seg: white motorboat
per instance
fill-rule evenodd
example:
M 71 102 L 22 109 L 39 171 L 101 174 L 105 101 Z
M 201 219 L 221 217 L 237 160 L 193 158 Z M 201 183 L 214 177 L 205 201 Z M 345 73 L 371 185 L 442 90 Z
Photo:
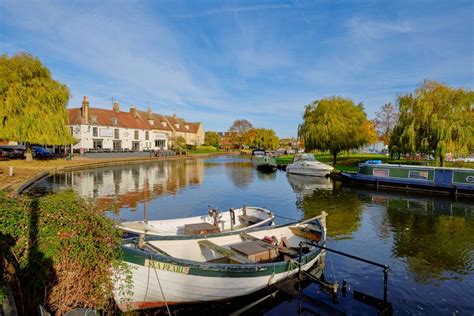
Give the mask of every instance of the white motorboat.
M 313 154 L 308 153 L 304 154 L 296 154 L 294 157 L 293 162 L 287 165 L 286 169 L 287 173 L 298 174 L 302 175 L 315 176 L 319 176 L 323 177 L 329 174 L 334 168 L 331 166 L 318 161 L 315 159 Z
M 251 206 L 243 206 L 242 208 L 232 209 L 226 212 L 220 212 L 210 208 L 208 214 L 200 216 L 163 220 L 139 221 L 122 222 L 117 226 L 121 229 L 127 232 L 138 234 L 171 236 L 176 235 L 191 235 L 195 234 L 202 235 L 213 234 L 231 231 L 240 231 L 257 227 L 272 225 L 274 220 L 274 215 L 271 211 L 264 208 Z

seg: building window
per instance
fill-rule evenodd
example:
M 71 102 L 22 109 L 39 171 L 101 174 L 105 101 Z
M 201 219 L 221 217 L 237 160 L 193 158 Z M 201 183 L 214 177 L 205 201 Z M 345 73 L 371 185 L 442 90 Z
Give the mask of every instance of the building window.
M 93 137 L 97 137 L 98 135 L 98 128 L 97 127 L 93 127 Z
M 164 149 L 165 147 L 165 142 L 167 141 L 163 140 L 155 140 L 155 147 L 159 147 L 160 149 Z
M 135 130 L 137 131 L 134 131 L 134 139 L 137 140 L 139 139 L 139 131 Z
M 111 122 L 112 120 L 112 125 L 115 126 L 116 126 L 118 122 L 117 119 L 118 118 L 112 117 Z
M 114 137 L 115 139 L 119 139 L 120 138 L 119 135 L 119 129 L 114 129 Z
M 145 131 L 145 140 L 149 140 L 149 131 Z

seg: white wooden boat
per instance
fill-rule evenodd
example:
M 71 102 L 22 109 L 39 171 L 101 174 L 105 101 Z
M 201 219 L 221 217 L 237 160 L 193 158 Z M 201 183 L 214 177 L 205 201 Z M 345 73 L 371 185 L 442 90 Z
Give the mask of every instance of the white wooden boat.
M 286 169 L 287 173 L 304 175 L 313 176 L 325 176 L 329 174 L 333 169 L 333 167 L 318 161 L 315 159 L 313 154 L 305 153 L 307 154 L 296 154 L 294 157 L 293 162 L 287 165 Z
M 151 237 L 143 243 L 142 248 L 138 248 L 139 238 L 124 240 L 122 247 L 124 254 L 124 263 L 130 268 L 132 284 L 125 282 L 125 276 L 115 274 L 115 299 L 121 310 L 140 309 L 176 304 L 224 300 L 253 293 L 297 273 L 301 264 L 301 270 L 308 270 L 316 264 L 321 257 L 322 250 L 313 244 L 324 245 L 326 238 L 326 212 L 321 215 L 295 225 L 275 226 L 237 233 L 233 232 L 206 238 L 202 236 L 163 236 Z M 301 259 L 300 264 L 300 241 L 302 246 Z M 262 240 L 273 240 L 273 244 Z
M 238 231 L 250 229 L 261 226 L 265 226 L 272 225 L 274 220 L 274 214 L 270 211 L 264 208 L 251 206 L 243 206 L 242 208 L 232 209 L 226 212 L 219 212 L 213 209 L 209 210 L 208 214 L 200 216 L 165 220 L 140 221 L 122 222 L 117 226 L 123 230 L 132 233 L 150 235 L 181 235 L 204 234 L 211 234 L 230 231 Z

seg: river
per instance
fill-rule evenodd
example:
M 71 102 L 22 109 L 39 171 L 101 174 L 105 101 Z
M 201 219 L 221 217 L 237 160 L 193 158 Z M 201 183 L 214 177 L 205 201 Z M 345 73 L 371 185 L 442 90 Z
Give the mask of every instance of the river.
M 147 219 L 165 219 L 206 214 L 209 206 L 223 211 L 245 205 L 263 206 L 286 218 L 299 219 L 315 216 L 324 210 L 328 213 L 328 247 L 347 252 L 390 266 L 388 296 L 396 315 L 474 315 L 474 202 L 470 200 L 455 200 L 448 197 L 424 194 L 410 194 L 403 192 L 378 191 L 362 187 L 347 187 L 331 180 L 292 175 L 279 170 L 270 174 L 261 173 L 253 168 L 248 159 L 237 156 L 217 156 L 215 157 L 108 167 L 64 173 L 45 178 L 29 189 L 30 194 L 42 194 L 70 188 L 108 210 L 107 215 L 118 220 L 143 220 L 143 202 L 146 197 Z M 328 253 L 326 257 L 325 278 L 330 281 L 348 280 L 350 291 L 359 290 L 378 297 L 382 297 L 383 277 L 381 269 L 334 254 Z M 283 315 L 308 313 L 311 307 L 296 300 L 278 297 L 268 299 L 266 303 L 249 311 L 250 314 Z M 375 310 L 351 299 L 349 295 L 340 299 L 337 309 L 349 314 L 375 314 Z M 179 310 L 180 314 L 213 312 L 218 314 L 230 312 L 225 302 L 206 306 L 190 307 Z M 329 304 L 331 298 L 320 291 L 316 285 L 311 285 L 304 291 Z M 283 218 L 278 218 L 277 223 L 288 222 Z M 144 193 L 145 181 L 148 189 Z

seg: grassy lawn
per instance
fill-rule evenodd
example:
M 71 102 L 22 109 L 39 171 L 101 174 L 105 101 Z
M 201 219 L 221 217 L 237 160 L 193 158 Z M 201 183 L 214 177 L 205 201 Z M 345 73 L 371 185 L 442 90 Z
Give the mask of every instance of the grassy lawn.
M 217 154 L 226 153 L 226 151 L 224 150 L 201 150 L 197 149 L 195 150 L 190 150 L 189 149 L 188 154 L 192 155 L 197 154 Z

